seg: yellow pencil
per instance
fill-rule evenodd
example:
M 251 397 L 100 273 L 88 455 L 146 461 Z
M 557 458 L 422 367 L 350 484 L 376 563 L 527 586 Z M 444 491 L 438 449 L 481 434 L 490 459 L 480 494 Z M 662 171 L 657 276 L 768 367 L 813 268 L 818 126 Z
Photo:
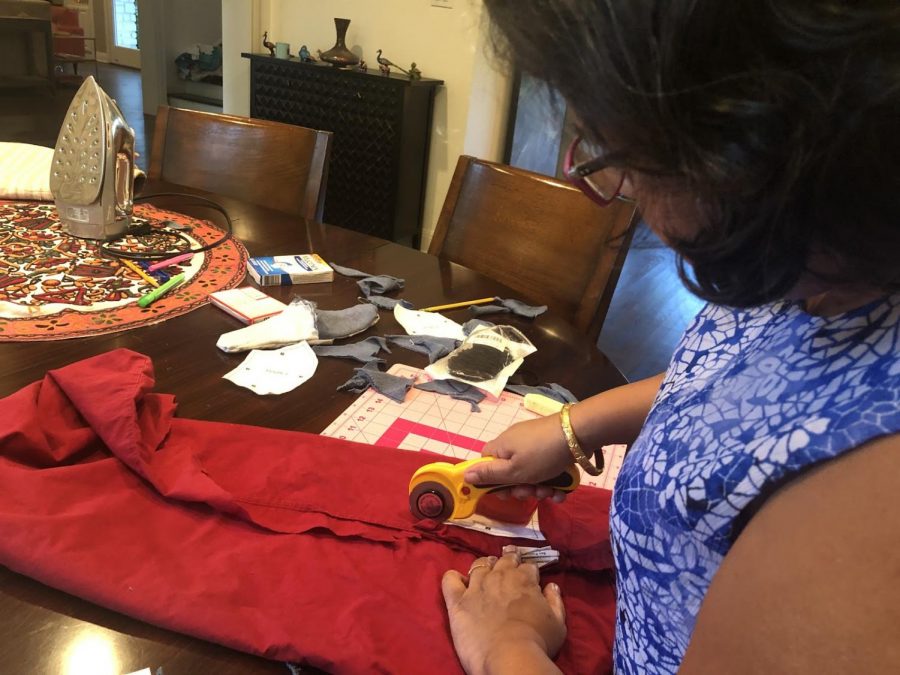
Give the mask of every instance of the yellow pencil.
M 488 297 L 479 299 L 441 305 L 424 308 L 420 311 L 440 311 L 465 307 L 484 304 L 495 301 L 496 297 Z
M 159 282 L 147 273 L 136 264 L 129 260 L 120 257 L 119 261 L 137 274 L 149 284 L 156 288 L 159 287 Z

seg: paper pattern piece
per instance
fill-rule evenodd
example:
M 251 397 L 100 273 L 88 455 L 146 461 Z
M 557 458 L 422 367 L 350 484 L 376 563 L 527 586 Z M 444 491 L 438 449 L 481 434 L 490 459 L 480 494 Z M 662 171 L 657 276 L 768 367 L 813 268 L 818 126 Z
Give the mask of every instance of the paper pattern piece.
M 462 325 L 438 313 L 412 310 L 406 308 L 398 303 L 393 309 L 395 318 L 409 335 L 422 335 L 451 338 L 462 341 L 466 338 Z
M 274 350 L 253 350 L 238 367 L 223 376 L 230 381 L 261 395 L 285 393 L 294 389 L 310 379 L 316 371 L 318 359 L 307 342 L 300 343 Z

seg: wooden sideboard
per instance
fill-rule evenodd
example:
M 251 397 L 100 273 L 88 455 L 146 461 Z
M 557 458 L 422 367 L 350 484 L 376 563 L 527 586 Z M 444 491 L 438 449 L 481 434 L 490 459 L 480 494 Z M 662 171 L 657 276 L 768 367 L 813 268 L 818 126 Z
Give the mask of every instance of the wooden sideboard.
M 413 81 L 401 74 L 382 75 L 376 65 L 367 72 L 337 68 L 323 63 L 304 63 L 296 59 L 278 59 L 268 55 L 243 53 L 251 62 L 251 113 L 253 117 L 295 124 L 334 133 L 326 193 L 324 217 L 325 222 L 415 247 L 419 246 L 431 130 L 434 95 L 443 81 L 425 78 Z

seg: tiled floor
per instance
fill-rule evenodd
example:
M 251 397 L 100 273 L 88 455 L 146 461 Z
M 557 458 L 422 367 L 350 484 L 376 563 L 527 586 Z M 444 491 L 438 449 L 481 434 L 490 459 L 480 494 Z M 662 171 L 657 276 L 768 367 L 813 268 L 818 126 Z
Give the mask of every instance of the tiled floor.
M 682 285 L 678 278 L 672 251 L 656 245 L 650 233 L 639 232 L 626 260 L 599 343 L 600 349 L 609 356 L 630 381 L 664 371 L 682 331 L 701 305 Z M 0 91 L 0 140 L 25 142 L 53 146 L 62 120 L 75 89 L 59 88 L 54 97 L 45 89 L 26 91 Z M 112 65 L 99 64 L 99 83 L 117 102 L 130 125 L 136 130 L 137 164 L 146 170 L 152 141 L 153 117 L 145 117 L 143 113 L 140 72 Z

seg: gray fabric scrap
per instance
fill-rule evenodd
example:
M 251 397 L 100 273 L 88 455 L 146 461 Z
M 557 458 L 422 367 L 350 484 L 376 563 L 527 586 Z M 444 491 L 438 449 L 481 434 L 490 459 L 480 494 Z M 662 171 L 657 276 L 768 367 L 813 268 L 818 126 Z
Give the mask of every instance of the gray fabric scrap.
M 404 289 L 405 281 L 400 278 L 388 275 L 377 275 L 361 279 L 356 283 L 367 298 L 373 294 L 382 295 L 388 292 Z
M 433 363 L 439 359 L 447 355 L 459 346 L 460 341 L 453 338 L 445 337 L 421 335 L 389 335 L 385 338 L 391 343 L 412 351 L 427 354 L 430 363 Z
M 482 328 L 489 328 L 497 326 L 494 323 L 483 319 L 474 318 L 465 322 L 462 327 L 465 335 L 467 336 L 477 329 Z
M 357 278 L 363 278 L 371 276 L 371 274 L 347 267 L 339 265 L 333 262 L 327 263 L 337 272 L 342 275 Z
M 540 394 L 562 403 L 574 403 L 579 400 L 566 388 L 556 383 L 551 383 L 547 385 L 534 386 L 509 384 L 504 389 L 523 396 L 532 393 Z
M 311 347 L 318 356 L 325 356 L 354 359 L 362 363 L 367 363 L 374 360 L 384 362 L 375 356 L 383 349 L 390 352 L 385 338 L 378 336 L 372 336 L 354 343 L 339 345 L 315 345 Z
M 470 404 L 472 412 L 480 412 L 480 407 L 477 405 L 486 397 L 483 392 L 471 385 L 454 380 L 434 380 L 436 381 L 425 382 L 414 385 L 415 388 L 422 390 L 450 396 L 451 398 L 468 402 Z
M 374 293 L 380 295 L 391 291 L 404 289 L 405 284 L 405 280 L 389 275 L 373 275 L 356 269 L 330 263 L 333 269 L 342 275 L 360 279 L 357 283 L 363 294 L 368 297 Z
M 370 304 L 358 304 L 341 310 L 316 310 L 316 325 L 320 340 L 331 340 L 350 336 L 360 333 L 376 323 L 379 317 L 378 308 Z
M 470 306 L 470 312 L 477 316 L 493 313 L 510 313 L 527 318 L 534 318 L 542 314 L 547 311 L 547 305 L 537 306 L 532 306 L 515 299 L 508 299 L 496 298 L 498 304 L 475 306 Z
M 360 368 L 354 368 L 355 374 L 345 383 L 337 387 L 337 391 L 346 391 L 359 394 L 371 387 L 380 393 L 399 403 L 403 402 L 408 391 L 412 387 L 413 379 L 381 372 L 378 368 L 378 364 L 373 361 Z
M 364 298 L 360 298 L 362 301 L 370 303 L 381 309 L 392 311 L 395 305 L 399 304 L 408 309 L 414 309 L 414 306 L 407 300 L 395 298 L 392 298 L 380 295 L 371 295 Z

